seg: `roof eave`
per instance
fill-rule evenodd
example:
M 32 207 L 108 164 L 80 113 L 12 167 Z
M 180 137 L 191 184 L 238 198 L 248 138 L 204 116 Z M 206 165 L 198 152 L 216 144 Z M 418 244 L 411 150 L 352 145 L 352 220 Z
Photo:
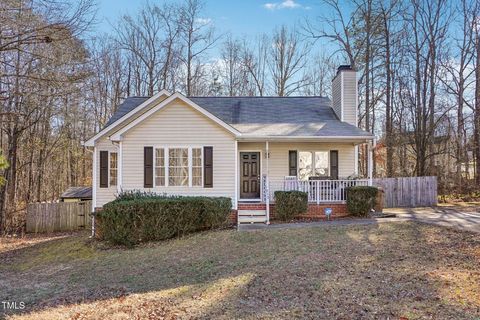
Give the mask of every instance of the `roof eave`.
M 283 136 L 261 135 L 246 135 L 244 134 L 236 139 L 239 141 L 300 141 L 306 141 L 329 142 L 339 142 L 343 140 L 346 142 L 356 142 L 361 143 L 369 141 L 375 140 L 375 136 L 371 135 L 363 136 Z

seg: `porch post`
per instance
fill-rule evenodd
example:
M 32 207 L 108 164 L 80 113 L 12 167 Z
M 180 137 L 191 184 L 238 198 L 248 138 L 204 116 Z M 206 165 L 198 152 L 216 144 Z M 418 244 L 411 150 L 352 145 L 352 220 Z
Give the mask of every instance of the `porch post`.
M 270 224 L 270 204 L 269 175 L 269 143 L 270 142 L 266 141 L 266 176 L 264 188 L 266 201 L 266 220 L 267 225 Z
M 372 141 L 369 141 L 367 145 L 368 152 L 367 150 L 368 156 L 368 185 L 371 186 L 373 185 L 373 154 Z
M 234 150 L 235 154 L 235 166 L 234 175 L 235 173 L 234 181 L 235 185 L 234 190 L 235 193 L 234 198 L 234 210 L 238 210 L 238 205 L 239 187 L 239 183 L 238 178 L 239 180 L 239 176 L 238 151 L 238 142 L 239 141 L 235 140 L 235 146 Z

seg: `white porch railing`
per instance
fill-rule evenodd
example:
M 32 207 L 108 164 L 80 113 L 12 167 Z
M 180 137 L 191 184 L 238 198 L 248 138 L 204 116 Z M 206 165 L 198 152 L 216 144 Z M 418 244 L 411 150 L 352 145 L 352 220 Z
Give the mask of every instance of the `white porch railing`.
M 311 203 L 318 203 L 341 202 L 346 201 L 346 188 L 353 186 L 368 186 L 368 179 L 346 180 L 311 180 L 307 181 L 280 179 L 282 180 L 269 180 L 269 184 L 268 193 L 270 202 L 274 202 L 274 191 L 291 191 L 293 190 L 307 192 L 308 194 L 308 201 Z

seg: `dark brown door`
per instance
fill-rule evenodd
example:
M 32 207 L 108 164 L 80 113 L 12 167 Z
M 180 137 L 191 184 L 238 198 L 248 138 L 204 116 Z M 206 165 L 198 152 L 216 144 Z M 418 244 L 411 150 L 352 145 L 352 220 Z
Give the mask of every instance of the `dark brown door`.
M 255 199 L 260 198 L 260 152 L 240 152 L 240 198 L 245 199 Z

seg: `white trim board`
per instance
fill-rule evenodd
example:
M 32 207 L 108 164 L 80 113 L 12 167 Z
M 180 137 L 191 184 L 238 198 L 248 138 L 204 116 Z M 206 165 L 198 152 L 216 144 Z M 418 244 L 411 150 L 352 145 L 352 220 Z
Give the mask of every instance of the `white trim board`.
M 133 121 L 123 128 L 119 130 L 110 137 L 110 140 L 115 141 L 119 141 L 122 139 L 122 135 L 155 113 L 168 105 L 176 99 L 178 99 L 184 102 L 191 107 L 216 123 L 231 133 L 235 136 L 239 136 L 242 134 L 237 130 L 198 105 L 186 97 L 181 94 L 177 92 L 166 99 L 159 104 L 148 111 Z
M 158 99 L 163 96 L 168 96 L 172 95 L 166 90 L 161 90 L 161 91 L 149 98 L 144 102 L 138 106 L 107 127 L 101 130 L 95 135 L 89 139 L 85 143 L 84 141 L 84 146 L 94 146 L 96 140 L 97 140 L 109 132 L 110 132 L 120 124 L 138 112 L 142 110 L 147 106 Z

